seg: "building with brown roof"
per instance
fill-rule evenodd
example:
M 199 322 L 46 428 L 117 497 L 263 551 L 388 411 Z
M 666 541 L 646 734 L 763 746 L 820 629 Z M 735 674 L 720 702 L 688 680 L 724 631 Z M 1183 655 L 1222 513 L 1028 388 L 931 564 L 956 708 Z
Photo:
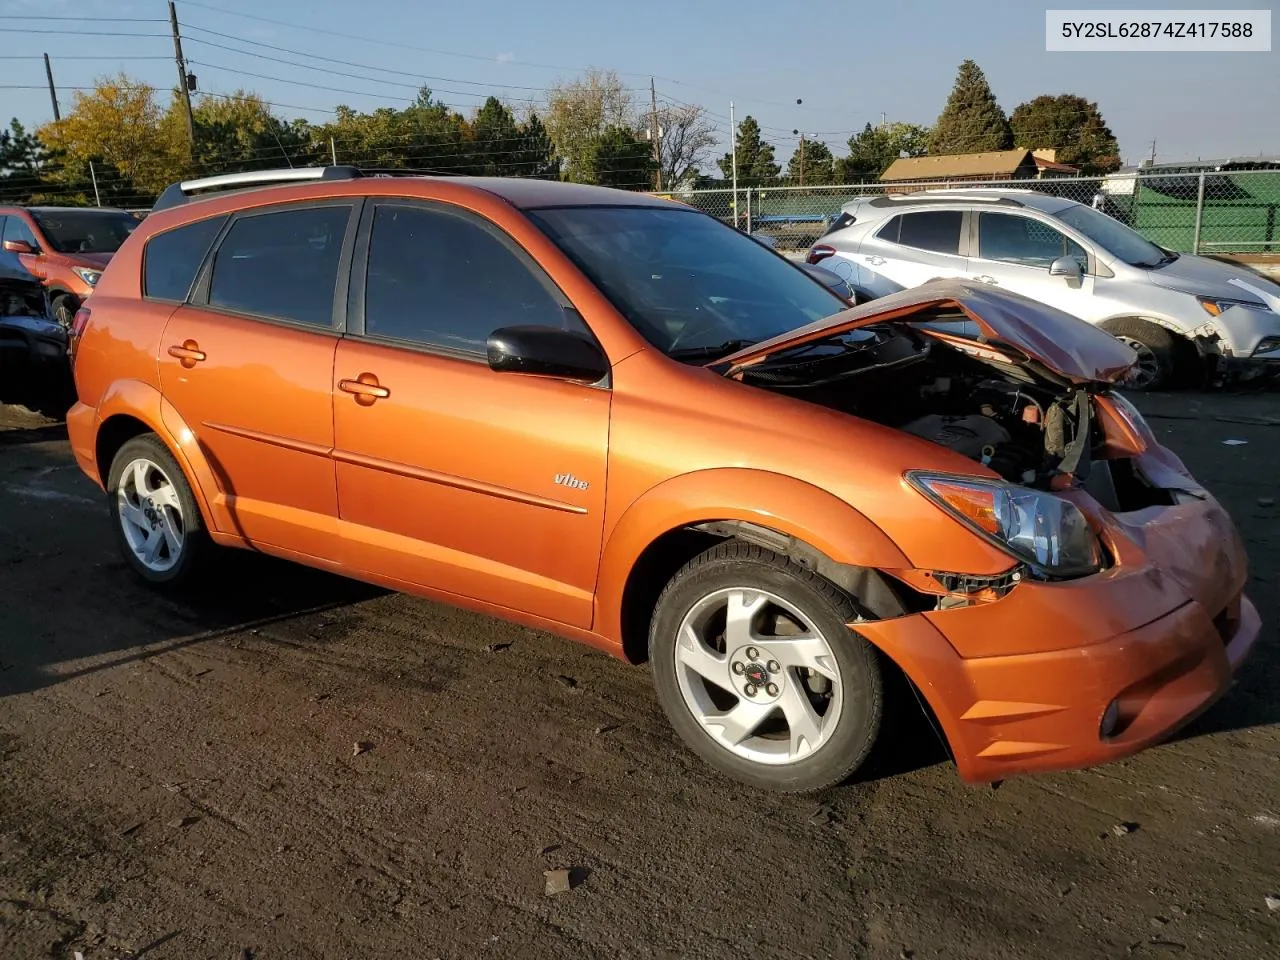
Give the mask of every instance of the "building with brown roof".
M 902 183 L 900 188 L 889 187 L 888 192 L 908 191 L 918 189 L 921 182 L 944 183 L 1037 179 L 1048 176 L 1078 176 L 1079 168 L 1056 161 L 1056 151 L 1050 149 L 1036 150 L 1015 149 L 1004 151 L 951 155 L 929 156 L 897 159 L 881 176 L 880 181 L 887 184 Z

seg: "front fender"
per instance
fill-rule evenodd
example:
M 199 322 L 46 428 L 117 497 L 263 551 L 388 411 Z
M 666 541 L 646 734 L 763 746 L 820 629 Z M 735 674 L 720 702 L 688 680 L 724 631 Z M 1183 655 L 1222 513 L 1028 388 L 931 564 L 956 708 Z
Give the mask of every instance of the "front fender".
M 668 532 L 699 523 L 734 520 L 750 522 L 795 537 L 839 563 L 869 567 L 893 568 L 911 567 L 909 561 L 881 529 L 847 503 L 811 484 L 778 473 L 744 468 L 716 468 L 685 474 L 662 482 L 633 501 L 608 532 L 598 577 L 594 631 L 620 644 L 622 636 L 621 610 L 623 593 L 634 565 L 649 545 Z

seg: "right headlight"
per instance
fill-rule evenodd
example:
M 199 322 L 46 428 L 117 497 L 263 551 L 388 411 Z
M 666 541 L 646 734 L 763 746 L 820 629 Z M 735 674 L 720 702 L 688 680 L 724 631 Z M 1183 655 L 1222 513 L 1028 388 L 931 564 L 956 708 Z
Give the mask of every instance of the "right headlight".
M 998 481 L 912 471 L 906 475 L 907 481 L 933 503 L 991 543 L 1044 574 L 1063 578 L 1089 575 L 1102 569 L 1103 555 L 1099 541 L 1083 514 L 1070 502 L 1053 494 Z

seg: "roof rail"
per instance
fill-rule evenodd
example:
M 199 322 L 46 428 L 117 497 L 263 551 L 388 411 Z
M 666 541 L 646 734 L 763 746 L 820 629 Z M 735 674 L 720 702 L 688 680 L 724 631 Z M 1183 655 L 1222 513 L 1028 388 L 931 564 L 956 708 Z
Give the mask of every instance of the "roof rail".
M 440 171 L 414 170 L 399 168 L 360 168 L 348 165 L 318 167 L 285 168 L 224 174 L 184 181 L 170 185 L 164 190 L 151 209 L 151 213 L 188 203 L 202 194 L 221 191 L 234 191 L 277 184 L 294 182 L 351 180 L 367 177 L 450 175 Z
M 1003 206 L 1020 207 L 1026 206 L 1021 200 L 1006 196 L 975 196 L 971 193 L 959 191 L 929 191 L 925 190 L 904 194 L 889 194 L 878 196 L 870 201 L 870 206 L 879 208 L 910 205 L 933 204 L 942 204 L 962 200 Z

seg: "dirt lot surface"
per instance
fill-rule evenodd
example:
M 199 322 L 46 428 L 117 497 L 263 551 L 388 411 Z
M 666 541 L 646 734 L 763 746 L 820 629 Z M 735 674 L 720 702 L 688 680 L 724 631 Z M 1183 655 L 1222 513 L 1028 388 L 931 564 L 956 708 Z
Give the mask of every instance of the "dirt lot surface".
M 115 552 L 100 494 L 74 468 L 62 428 L 8 407 L 0 418 L 0 958 L 241 958 L 858 957 L 915 958 L 1280 957 L 1280 860 L 1280 506 L 1280 428 L 1255 421 L 1280 412 L 1274 396 L 1147 397 L 1153 425 L 1230 507 L 1247 538 L 1267 636 L 1227 697 L 1175 741 L 1125 762 L 1085 772 L 1011 780 L 997 790 L 962 786 L 925 728 L 913 730 L 865 780 L 804 800 L 763 795 L 719 779 L 672 738 L 650 691 L 649 673 L 551 637 L 246 554 L 227 556 L 222 582 L 176 600 L 143 589 Z M 572 868 L 573 889 L 548 897 L 544 870 Z

